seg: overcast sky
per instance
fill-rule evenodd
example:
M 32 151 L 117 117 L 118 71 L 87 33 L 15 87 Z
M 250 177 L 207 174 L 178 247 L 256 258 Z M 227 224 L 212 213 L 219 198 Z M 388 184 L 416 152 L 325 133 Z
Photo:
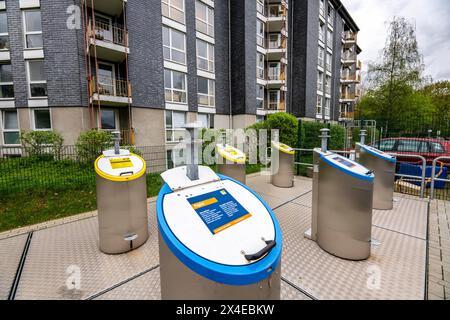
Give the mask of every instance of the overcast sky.
M 391 20 L 395 16 L 402 16 L 415 23 L 417 28 L 417 38 L 420 50 L 424 57 L 426 67 L 425 75 L 431 75 L 435 81 L 445 79 L 450 80 L 450 0 L 341 0 L 348 10 L 361 30 L 358 36 L 358 42 L 363 51 L 360 57 L 367 67 L 367 62 L 376 60 L 379 55 L 379 51 L 383 48 L 386 40 L 387 21 Z

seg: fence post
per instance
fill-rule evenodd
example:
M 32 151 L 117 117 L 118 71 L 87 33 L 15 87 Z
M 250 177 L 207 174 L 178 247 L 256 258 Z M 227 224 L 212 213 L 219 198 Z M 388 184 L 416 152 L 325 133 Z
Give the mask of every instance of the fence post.
M 367 134 L 367 130 L 360 130 L 360 143 L 363 145 L 365 145 L 365 141 Z
M 426 164 L 426 160 L 423 156 L 422 159 L 422 178 L 421 183 L 420 198 L 424 198 L 425 197 L 425 193 L 426 183 L 425 184 L 426 176 L 426 170 L 427 166 Z

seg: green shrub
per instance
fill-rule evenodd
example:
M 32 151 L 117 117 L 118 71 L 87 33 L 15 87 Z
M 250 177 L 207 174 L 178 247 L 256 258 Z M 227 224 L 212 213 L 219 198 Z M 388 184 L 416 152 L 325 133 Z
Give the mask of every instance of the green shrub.
M 315 122 L 302 122 L 301 148 L 306 149 L 312 149 L 317 148 L 321 146 L 320 130 L 324 128 L 329 128 L 330 130 L 331 139 L 329 141 L 328 148 L 331 150 L 340 150 L 344 149 L 345 143 L 345 128 L 339 125 L 331 125 L 323 123 Z
M 292 147 L 296 147 L 298 138 L 298 121 L 296 117 L 292 115 L 285 113 L 274 113 L 276 114 L 269 115 L 265 121 L 259 122 L 249 127 L 249 129 L 262 130 L 260 129 L 272 130 L 279 129 L 279 138 L 280 142 L 284 143 Z
M 77 155 L 79 160 L 85 162 L 94 162 L 97 157 L 101 155 L 102 151 L 113 147 L 114 143 L 112 139 L 113 137 L 111 133 L 106 131 L 102 131 L 94 129 L 81 133 L 77 140 L 76 145 L 76 149 Z
M 34 157 L 54 159 L 60 159 L 62 151 L 64 139 L 60 134 L 54 131 L 22 131 L 20 135 L 20 139 L 27 153 L 30 157 Z

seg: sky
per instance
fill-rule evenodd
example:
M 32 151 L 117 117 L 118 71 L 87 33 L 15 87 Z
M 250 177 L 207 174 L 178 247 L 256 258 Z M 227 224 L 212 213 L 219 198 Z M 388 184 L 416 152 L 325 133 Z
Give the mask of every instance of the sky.
M 367 62 L 377 60 L 380 52 L 384 47 L 386 40 L 386 31 L 388 26 L 387 22 L 391 20 L 395 16 L 401 16 L 416 24 L 417 37 L 419 48 L 424 57 L 425 69 L 424 75 L 431 75 L 434 81 L 443 80 L 450 80 L 450 0 L 341 0 L 359 27 L 358 43 L 363 51 L 359 58 L 365 65 L 364 70 L 367 70 Z

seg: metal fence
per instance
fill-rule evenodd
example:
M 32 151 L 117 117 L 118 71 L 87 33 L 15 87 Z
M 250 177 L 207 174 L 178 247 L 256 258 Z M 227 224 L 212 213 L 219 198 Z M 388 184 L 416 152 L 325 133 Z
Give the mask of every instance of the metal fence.
M 95 187 L 95 174 L 93 160 L 97 157 L 98 152 L 93 151 L 92 157 L 87 157 L 85 153 L 81 155 L 75 146 L 65 146 L 56 151 L 49 147 L 43 147 L 39 152 L 22 147 L 0 147 L 0 194 L 7 194 L 17 192 L 38 191 L 51 190 L 58 191 L 91 188 Z M 148 173 L 158 173 L 167 169 L 167 151 L 171 148 L 168 146 L 146 146 L 133 148 L 132 151 L 140 155 L 146 160 Z

